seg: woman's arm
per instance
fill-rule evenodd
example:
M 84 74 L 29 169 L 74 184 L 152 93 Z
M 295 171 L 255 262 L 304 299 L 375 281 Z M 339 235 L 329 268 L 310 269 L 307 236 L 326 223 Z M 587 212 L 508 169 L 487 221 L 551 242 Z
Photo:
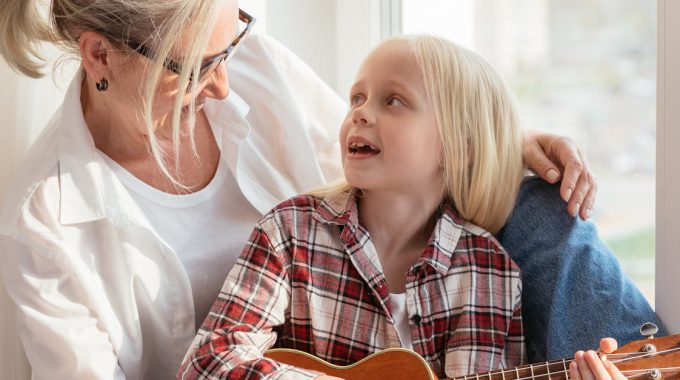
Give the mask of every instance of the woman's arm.
M 588 219 L 594 204 L 597 192 L 597 184 L 593 175 L 590 171 L 586 156 L 582 149 L 570 138 L 553 134 L 530 130 L 525 130 L 524 135 L 524 158 L 527 167 L 535 172 L 542 178 L 552 184 L 562 180 L 560 190 L 561 198 L 568 202 L 567 211 L 573 216 L 579 215 L 583 221 Z
M 2 237 L 0 241 L 0 250 L 3 254 L 2 272 L 7 290 L 13 300 L 18 307 L 16 317 L 21 340 L 31 366 L 33 379 L 78 379 L 82 378 L 95 379 L 125 379 L 126 376 L 119 365 L 117 356 L 107 333 L 102 329 L 102 325 L 92 305 L 88 303 L 89 298 L 72 265 L 62 256 L 47 250 L 40 252 L 7 237 Z

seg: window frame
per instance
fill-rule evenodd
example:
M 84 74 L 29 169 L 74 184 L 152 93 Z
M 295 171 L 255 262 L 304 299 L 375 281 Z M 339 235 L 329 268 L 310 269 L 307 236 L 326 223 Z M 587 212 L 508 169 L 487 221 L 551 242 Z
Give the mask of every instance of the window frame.
M 657 96 L 656 207 L 656 262 L 655 285 L 656 311 L 671 333 L 680 333 L 680 303 L 676 293 L 680 285 L 680 277 L 676 273 L 680 266 L 680 254 L 674 251 L 674 236 L 680 223 L 680 197 L 677 190 L 680 186 L 680 173 L 677 169 L 680 162 L 680 127 L 680 108 L 674 105 L 680 101 L 680 73 L 677 69 L 680 65 L 680 24 L 672 21 L 680 18 L 680 2 L 671 0 L 657 0 Z

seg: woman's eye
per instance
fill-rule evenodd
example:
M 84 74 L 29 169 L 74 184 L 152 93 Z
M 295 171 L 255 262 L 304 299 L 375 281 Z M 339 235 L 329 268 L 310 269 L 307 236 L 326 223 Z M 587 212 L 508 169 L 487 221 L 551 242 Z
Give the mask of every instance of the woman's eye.
M 390 97 L 387 102 L 387 105 L 392 106 L 402 106 L 406 104 L 401 100 L 399 98 L 392 96 L 394 97 Z

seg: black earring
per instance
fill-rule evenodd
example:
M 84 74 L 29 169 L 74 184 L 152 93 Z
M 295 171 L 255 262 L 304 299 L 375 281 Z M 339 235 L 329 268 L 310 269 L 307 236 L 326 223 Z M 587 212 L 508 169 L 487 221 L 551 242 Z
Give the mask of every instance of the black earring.
M 104 92 L 108 90 L 109 84 L 108 80 L 106 78 L 102 78 L 101 81 L 97 82 L 96 85 L 96 89 L 101 92 Z

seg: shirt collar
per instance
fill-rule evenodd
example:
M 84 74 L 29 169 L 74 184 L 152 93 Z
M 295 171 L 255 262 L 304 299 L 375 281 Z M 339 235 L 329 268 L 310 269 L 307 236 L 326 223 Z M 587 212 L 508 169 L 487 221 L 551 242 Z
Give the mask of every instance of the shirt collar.
M 91 134 L 85 121 L 81 104 L 81 89 L 85 71 L 81 68 L 72 81 L 66 93 L 57 121 L 60 125 L 59 142 L 59 173 L 61 194 L 59 219 L 62 224 L 74 224 L 109 218 L 117 223 L 130 224 L 139 224 L 141 212 L 137 208 L 124 206 L 134 203 L 129 193 L 117 178 L 96 147 Z M 230 120 L 244 120 L 250 109 L 244 100 L 235 92 L 231 91 L 227 101 L 207 99 L 205 109 L 214 131 L 220 132 L 226 128 L 232 128 L 234 133 L 227 134 L 243 140 L 251 130 L 247 122 L 225 124 Z M 221 136 L 215 136 L 221 148 Z M 232 117 L 233 112 L 242 116 L 238 118 Z
M 230 131 L 227 135 L 230 138 L 235 139 L 237 143 L 245 139 L 250 134 L 250 124 L 246 122 L 246 118 L 250 111 L 250 107 L 241 96 L 231 88 L 229 94 L 226 100 L 219 100 L 211 98 L 207 98 L 204 107 L 204 111 L 212 127 L 213 131 Z M 222 150 L 222 141 L 223 135 L 215 136 L 216 140 Z
M 429 242 L 422 255 L 419 263 L 427 263 L 436 270 L 444 274 L 448 271 L 452 264 L 452 260 L 463 230 L 467 223 L 450 204 L 444 203 L 437 209 L 437 221 Z M 357 200 L 360 195 L 360 190 L 353 188 L 325 196 L 313 214 L 314 219 L 322 223 L 344 226 L 341 237 L 344 243 L 358 240 L 356 234 L 359 223 Z
M 66 93 L 60 116 L 59 153 L 59 179 L 61 193 L 60 204 L 60 222 L 64 224 L 71 224 L 101 219 L 107 215 L 107 208 L 102 195 L 103 186 L 103 170 L 107 169 L 98 155 L 94 142 L 85 122 L 80 101 L 81 87 L 84 75 L 82 68 L 75 76 Z

